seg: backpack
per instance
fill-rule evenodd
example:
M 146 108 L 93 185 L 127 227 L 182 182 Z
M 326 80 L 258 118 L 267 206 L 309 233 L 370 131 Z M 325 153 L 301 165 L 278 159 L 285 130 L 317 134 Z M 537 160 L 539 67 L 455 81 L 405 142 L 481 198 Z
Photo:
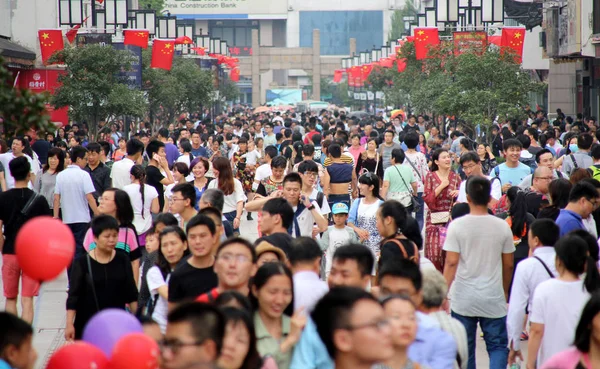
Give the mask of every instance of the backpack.
M 600 165 L 592 165 L 588 170 L 591 172 L 592 178 L 597 179 L 595 180 L 600 180 Z
M 519 161 L 524 164 L 535 170 L 536 167 L 537 169 L 537 164 L 534 157 L 530 158 L 519 158 Z

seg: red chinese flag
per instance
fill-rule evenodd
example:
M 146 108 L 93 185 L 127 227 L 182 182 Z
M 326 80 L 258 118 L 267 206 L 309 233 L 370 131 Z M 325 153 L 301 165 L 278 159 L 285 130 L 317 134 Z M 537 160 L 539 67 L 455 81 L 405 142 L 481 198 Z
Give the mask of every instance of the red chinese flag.
M 366 64 L 361 67 L 361 79 L 363 83 L 368 80 L 369 77 L 373 69 L 373 65 L 371 64 Z
M 334 83 L 338 83 L 341 82 L 343 74 L 343 70 L 335 70 L 334 73 L 333 81 Z
M 167 70 L 170 70 L 172 65 L 175 44 L 173 40 L 163 40 L 155 39 L 153 43 L 151 66 L 153 68 L 159 68 Z
M 193 43 L 192 39 L 190 37 L 186 36 L 180 36 L 175 39 L 175 43 L 176 45 L 183 44 L 188 45 Z
M 230 77 L 231 81 L 236 82 L 238 82 L 240 78 L 240 72 L 239 68 L 233 68 L 230 73 Z
M 429 45 L 438 45 L 440 42 L 437 28 L 416 28 L 415 30 L 414 41 L 416 57 L 417 60 L 421 60 L 427 58 L 428 50 Z
M 348 86 L 350 87 L 354 87 L 354 80 L 352 72 L 352 68 L 346 68 L 346 72 L 348 81 Z
M 43 29 L 38 31 L 39 40 L 42 59 L 42 61 L 45 65 L 48 60 L 55 52 L 60 51 L 64 49 L 64 44 L 62 30 L 60 29 Z
M 124 45 L 131 45 L 138 46 L 144 48 L 148 48 L 149 34 L 149 30 L 124 30 Z
M 380 61 L 380 66 L 386 68 L 390 68 L 393 66 L 394 60 L 393 58 L 382 58 Z
M 515 60 L 520 63 L 522 62 L 523 48 L 525 33 L 525 28 L 520 27 L 516 28 L 502 28 L 501 48 L 505 49 L 507 48 L 513 50 L 516 54 Z
M 397 67 L 397 71 L 400 72 L 404 72 L 407 66 L 406 62 L 406 58 L 400 58 L 396 60 Z
M 239 62 L 239 60 L 238 58 L 230 57 L 225 57 L 224 63 L 230 68 L 232 69 L 236 68 Z
M 499 47 L 501 46 L 501 36 L 488 36 L 488 44 L 493 44 Z
M 79 25 L 76 25 L 66 33 L 66 37 L 69 42 L 69 43 L 73 43 L 75 39 L 78 32 L 78 29 L 82 26 L 78 24 Z
M 191 48 L 193 50 L 199 55 L 203 56 L 206 55 L 206 48 L 200 47 L 195 47 Z

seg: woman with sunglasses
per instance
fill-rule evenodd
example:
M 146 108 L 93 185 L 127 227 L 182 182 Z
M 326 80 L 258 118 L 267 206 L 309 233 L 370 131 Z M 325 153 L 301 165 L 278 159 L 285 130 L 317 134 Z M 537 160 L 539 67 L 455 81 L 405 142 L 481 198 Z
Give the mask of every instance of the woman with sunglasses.
M 358 180 L 359 193 L 361 197 L 353 201 L 349 214 L 348 225 L 355 231 L 358 236 L 360 241 L 371 250 L 375 257 L 380 252 L 379 248 L 379 244 L 381 240 L 381 236 L 377 229 L 377 212 L 383 201 L 380 197 L 379 192 L 380 180 L 378 176 L 370 172 L 362 175 Z

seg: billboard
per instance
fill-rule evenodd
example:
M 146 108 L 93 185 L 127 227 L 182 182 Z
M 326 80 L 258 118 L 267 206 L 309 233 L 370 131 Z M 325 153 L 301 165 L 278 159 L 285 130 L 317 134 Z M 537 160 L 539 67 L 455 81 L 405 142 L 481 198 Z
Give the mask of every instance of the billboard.
M 268 89 L 266 92 L 266 99 L 267 103 L 274 105 L 290 105 L 295 104 L 303 100 L 303 95 L 301 89 Z
M 174 15 L 228 14 L 287 14 L 287 0 L 272 1 L 268 0 L 166 0 L 162 9 L 167 9 Z

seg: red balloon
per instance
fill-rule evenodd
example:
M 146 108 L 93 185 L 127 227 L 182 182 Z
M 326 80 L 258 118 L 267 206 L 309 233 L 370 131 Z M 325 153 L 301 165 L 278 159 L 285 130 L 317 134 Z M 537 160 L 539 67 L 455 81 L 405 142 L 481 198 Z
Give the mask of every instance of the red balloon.
M 159 346 L 153 339 L 141 333 L 131 333 L 120 339 L 114 347 L 110 361 L 110 369 L 159 369 Z
M 18 262 L 21 268 L 25 274 L 34 279 L 40 281 L 47 281 L 56 278 L 72 261 L 75 251 L 75 241 L 73 235 L 67 225 L 63 224 L 60 220 L 45 216 L 34 218 L 25 223 L 18 233 L 15 242 L 15 249 Z
M 82 341 L 78 341 L 71 344 L 67 344 L 54 353 L 51 357 L 45 369 L 107 369 L 108 367 L 109 361 L 101 350 L 90 344 Z

